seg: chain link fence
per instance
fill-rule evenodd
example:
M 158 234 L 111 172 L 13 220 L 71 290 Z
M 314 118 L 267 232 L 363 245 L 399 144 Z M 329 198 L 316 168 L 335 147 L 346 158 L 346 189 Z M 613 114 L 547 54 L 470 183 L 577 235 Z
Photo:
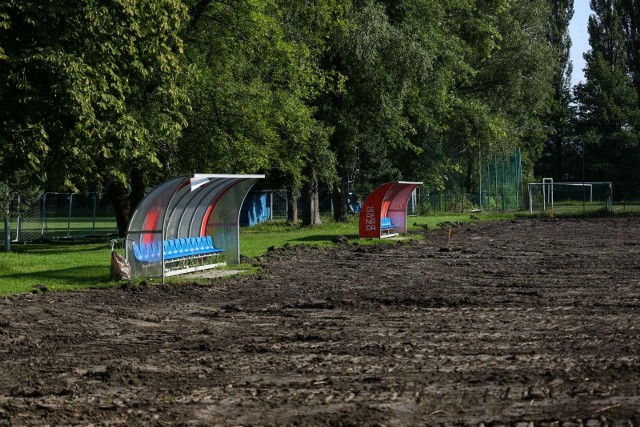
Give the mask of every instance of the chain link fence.
M 479 179 L 478 208 L 485 210 L 501 211 L 518 210 L 523 209 L 524 195 L 523 188 L 521 158 L 520 150 L 516 149 L 512 155 L 508 156 L 490 156 L 482 161 L 479 167 Z
M 286 190 L 270 190 L 268 192 L 270 203 L 270 219 L 285 220 L 288 218 L 288 196 Z
M 483 156 L 474 169 L 473 187 L 478 191 L 471 193 L 466 190 L 465 177 L 462 173 L 454 173 L 447 176 L 445 189 L 441 190 L 436 189 L 422 188 L 418 190 L 418 205 L 422 214 L 461 213 L 475 210 L 490 211 L 512 211 L 524 209 L 525 190 L 523 186 L 520 149 L 516 149 L 511 155 L 497 156 L 499 155 Z
M 416 200 L 417 208 L 416 213 L 428 214 L 445 213 L 463 213 L 478 207 L 477 196 L 456 190 L 446 190 L 442 191 L 432 190 L 424 190 L 417 192 Z M 413 213 L 408 209 L 409 214 Z
M 107 196 L 96 193 L 75 194 L 71 193 L 45 192 L 38 197 L 26 198 L 19 195 L 12 197 L 9 207 L 10 231 L 12 241 L 18 243 L 23 242 L 42 241 L 54 239 L 73 239 L 83 237 L 108 237 L 117 235 L 117 226 L 113 209 Z

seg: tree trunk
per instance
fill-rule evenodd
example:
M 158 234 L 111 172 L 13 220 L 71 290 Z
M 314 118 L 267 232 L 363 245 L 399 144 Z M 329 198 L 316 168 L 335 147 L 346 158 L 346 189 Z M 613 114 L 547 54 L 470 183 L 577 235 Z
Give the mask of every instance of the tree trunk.
M 555 150 L 554 156 L 555 160 L 555 168 L 553 176 L 557 180 L 563 180 L 564 164 L 563 141 L 561 136 L 556 136 L 557 139 L 553 142 Z
M 115 213 L 118 230 L 118 235 L 122 238 L 126 237 L 127 230 L 131 212 L 129 196 L 126 186 L 119 180 L 112 175 L 108 175 L 105 179 L 106 189 L 114 209 Z
M 308 226 L 316 226 L 321 224 L 321 220 L 319 202 L 319 185 L 316 170 L 312 166 L 310 173 L 309 180 L 306 186 L 305 192 L 303 216 L 303 225 Z
M 298 197 L 297 193 L 294 191 L 287 190 L 287 219 L 290 223 L 294 224 L 298 224 L 298 210 L 297 212 Z
M 138 205 L 145 195 L 144 174 L 141 168 L 133 167 L 130 176 L 131 192 L 129 196 L 129 202 L 130 210 L 133 211 Z
M 333 197 L 334 207 L 334 221 L 345 222 L 349 219 L 348 218 L 347 197 L 348 179 L 345 173 L 341 173 L 341 181 L 339 185 L 334 185 Z

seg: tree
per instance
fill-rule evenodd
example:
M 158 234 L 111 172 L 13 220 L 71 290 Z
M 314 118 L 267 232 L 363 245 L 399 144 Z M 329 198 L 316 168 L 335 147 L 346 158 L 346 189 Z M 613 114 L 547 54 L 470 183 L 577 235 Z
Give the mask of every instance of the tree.
M 348 191 L 353 188 L 354 170 L 364 171 L 358 177 L 358 186 L 364 191 L 372 189 L 382 181 L 399 178 L 402 174 L 392 159 L 394 151 L 412 151 L 417 154 L 421 149 L 413 144 L 408 136 L 414 132 L 404 112 L 406 98 L 413 81 L 423 75 L 423 71 L 431 65 L 412 36 L 404 32 L 399 23 L 390 21 L 384 4 L 372 1 L 364 1 L 345 8 L 344 25 L 339 27 L 329 36 L 329 45 L 323 57 L 322 66 L 336 76 L 336 90 L 324 94 L 317 99 L 318 118 L 334 129 L 331 139 L 331 149 L 336 155 L 340 180 L 334 188 L 334 218 L 340 220 L 346 219 Z
M 586 82 L 577 86 L 575 91 L 578 104 L 579 136 L 586 148 L 586 169 L 591 180 L 614 181 L 618 194 L 625 196 L 637 191 L 640 180 L 640 175 L 636 166 L 640 160 L 640 153 L 638 95 L 633 83 L 624 31 L 622 2 L 614 0 L 591 0 L 591 7 L 594 13 L 589 19 L 588 27 L 591 50 L 585 54 L 586 65 L 585 72 Z
M 334 129 L 330 142 L 338 160 L 339 184 L 334 190 L 336 219 L 345 218 L 346 193 L 352 188 L 353 170 L 359 170 L 357 191 L 367 192 L 386 180 L 413 179 L 425 181 L 430 187 L 444 188 L 448 177 L 461 176 L 467 191 L 474 189 L 473 174 L 481 146 L 484 152 L 502 152 L 522 146 L 532 161 L 539 152 L 544 135 L 540 118 L 546 109 L 551 90 L 551 75 L 555 62 L 546 35 L 548 9 L 544 1 L 514 2 L 510 0 L 450 2 L 438 0 L 363 0 L 345 8 L 344 25 L 329 35 L 322 66 L 339 76 L 340 90 L 325 93 L 318 98 L 318 118 Z
M 322 0 L 311 2 L 303 0 L 277 1 L 280 11 L 280 17 L 287 39 L 297 46 L 303 47 L 305 55 L 297 57 L 304 59 L 304 67 L 311 78 L 307 78 L 305 83 L 306 91 L 299 92 L 307 105 L 312 116 L 311 129 L 308 140 L 302 177 L 304 184 L 302 196 L 303 204 L 303 225 L 317 225 L 321 224 L 319 192 L 320 184 L 331 187 L 337 180 L 337 164 L 336 155 L 330 146 L 330 139 L 334 129 L 333 124 L 323 121 L 319 112 L 320 99 L 339 90 L 342 76 L 331 67 L 324 67 L 324 59 L 330 48 L 330 41 L 336 33 L 340 33 L 344 27 L 345 14 L 350 4 L 350 0 Z M 289 197 L 290 203 L 295 204 L 297 200 L 295 197 Z M 296 212 L 295 206 L 290 206 L 289 213 Z M 294 194 L 295 189 L 291 188 L 289 194 Z
M 640 94 L 640 2 L 637 0 L 621 0 L 621 14 L 623 29 L 625 40 L 625 46 L 628 57 L 627 61 L 632 77 L 636 92 Z
M 306 181 L 331 176 L 318 168 L 325 160 L 331 169 L 331 153 L 326 149 L 328 129 L 314 119 L 310 101 L 322 87 L 322 76 L 315 66 L 313 53 L 307 45 L 299 23 L 293 21 L 292 17 L 300 15 L 298 9 L 308 6 L 300 2 L 269 2 L 244 0 L 232 3 L 213 1 L 190 2 L 191 21 L 185 33 L 187 59 L 191 70 L 188 86 L 193 108 L 188 117 L 190 125 L 180 142 L 178 156 L 180 170 L 212 170 L 228 172 L 266 172 L 271 185 L 288 190 L 290 199 L 295 203 Z M 316 208 L 316 213 L 309 225 L 317 223 L 319 219 Z M 289 209 L 292 214 L 297 215 L 297 209 Z
M 566 158 L 571 153 L 566 152 L 570 147 L 573 134 L 574 112 L 572 106 L 571 84 L 572 64 L 569 58 L 571 45 L 571 41 L 569 33 L 569 24 L 573 16 L 574 11 L 573 0 L 552 0 L 551 5 L 551 14 L 549 18 L 549 30 L 548 35 L 549 41 L 556 54 L 553 81 L 553 97 L 550 103 L 549 113 L 543 119 L 547 136 L 542 156 L 537 165 L 537 174 L 547 177 L 552 177 L 557 180 L 562 180 L 567 171 Z
M 116 205 L 120 235 L 125 233 L 131 206 L 138 200 L 127 200 L 127 186 L 140 187 L 141 170 L 160 170 L 162 153 L 174 144 L 185 124 L 181 110 L 186 101 L 177 84 L 180 71 L 178 57 L 183 46 L 178 34 L 187 12 L 179 0 L 144 0 L 137 2 L 122 0 L 83 0 L 69 4 L 48 0 L 6 0 L 0 7 L 0 44 L 4 52 L 0 57 L 0 81 L 5 82 L 0 89 L 0 138 L 4 149 L 0 157 L 0 174 L 6 178 L 20 170 L 30 170 L 34 182 L 54 188 L 64 186 L 75 191 L 103 180 Z M 131 183 L 131 176 L 138 177 L 138 182 Z M 139 191 L 131 193 L 136 197 L 142 197 Z
M 478 156 L 490 154 L 511 154 L 516 147 L 522 147 L 531 161 L 535 160 L 543 140 L 541 117 L 546 110 L 551 91 L 551 81 L 555 57 L 546 37 L 549 10 L 544 1 L 539 0 L 531 2 L 514 2 L 510 1 L 474 2 L 396 1 L 394 19 L 401 19 L 405 33 L 417 36 L 422 55 L 434 65 L 420 73 L 423 77 L 415 80 L 407 92 L 410 96 L 405 101 L 405 114 L 413 130 L 408 139 L 422 150 L 417 154 L 397 152 L 395 157 L 400 159 L 403 177 L 420 178 L 433 188 L 443 189 L 455 182 L 459 189 L 469 193 L 477 190 L 477 172 Z
M 549 11 L 548 2 L 538 0 L 529 2 L 504 2 L 493 4 L 493 9 L 483 4 L 484 23 L 477 23 L 481 37 L 473 37 L 467 42 L 472 49 L 468 61 L 473 71 L 467 81 L 460 86 L 461 106 L 457 109 L 453 124 L 459 123 L 461 127 L 454 127 L 460 141 L 467 141 L 467 146 L 462 148 L 467 155 L 467 165 L 477 165 L 473 152 L 485 155 L 504 155 L 512 153 L 517 146 L 523 153 L 524 166 L 531 170 L 533 163 L 539 155 L 545 137 L 540 117 L 546 114 L 552 91 L 553 68 L 557 63 L 555 53 L 548 42 L 547 33 Z M 467 189 L 474 188 L 471 177 L 468 172 L 465 180 Z

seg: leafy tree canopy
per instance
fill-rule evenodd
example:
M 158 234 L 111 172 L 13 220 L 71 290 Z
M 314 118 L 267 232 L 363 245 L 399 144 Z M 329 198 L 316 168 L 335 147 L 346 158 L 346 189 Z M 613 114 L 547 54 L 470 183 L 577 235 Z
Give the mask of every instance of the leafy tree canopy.
M 132 163 L 139 165 L 158 165 L 159 146 L 173 144 L 186 124 L 180 110 L 187 100 L 177 86 L 182 45 L 178 34 L 186 18 L 186 10 L 179 0 L 145 0 L 134 2 L 123 0 L 82 0 L 70 3 L 51 0 L 5 0 L 0 7 L 0 81 L 4 82 L 0 89 L 0 138 L 3 148 L 0 158 L 0 172 L 5 178 L 10 177 L 19 169 L 30 169 L 34 179 L 58 188 L 63 185 L 74 190 L 98 180 L 96 174 L 112 174 L 125 181 L 125 173 Z

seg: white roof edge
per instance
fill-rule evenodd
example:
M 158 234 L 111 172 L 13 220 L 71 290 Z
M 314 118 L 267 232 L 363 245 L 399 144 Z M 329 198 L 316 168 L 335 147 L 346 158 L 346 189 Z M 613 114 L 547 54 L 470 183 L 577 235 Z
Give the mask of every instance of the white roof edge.
M 194 173 L 191 178 L 202 179 L 218 178 L 225 179 L 231 179 L 235 178 L 240 179 L 260 179 L 265 178 L 265 174 L 254 174 L 250 175 L 234 174 L 204 174 Z
M 612 184 L 612 181 L 590 181 L 580 182 L 576 181 L 577 182 L 530 182 L 527 184 L 538 185 L 559 185 L 557 184 L 566 185 L 573 185 L 594 184 Z
M 417 185 L 423 185 L 423 182 L 416 182 L 402 181 L 398 181 L 399 184 Z

